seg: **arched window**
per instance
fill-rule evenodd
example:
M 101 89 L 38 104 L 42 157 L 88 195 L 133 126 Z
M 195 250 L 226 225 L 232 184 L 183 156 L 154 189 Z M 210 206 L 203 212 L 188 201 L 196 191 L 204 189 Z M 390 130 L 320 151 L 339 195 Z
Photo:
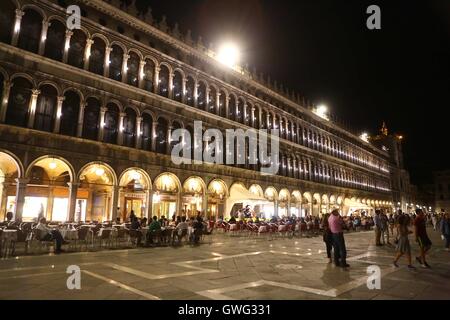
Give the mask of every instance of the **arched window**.
M 12 39 L 12 35 L 15 19 L 15 11 L 16 7 L 13 4 L 11 0 L 7 0 L 5 1 L 0 1 L 0 42 L 10 44 Z
M 140 58 L 134 51 L 129 54 L 130 58 L 128 60 L 127 65 L 128 69 L 127 72 L 128 84 L 133 86 L 138 87 L 138 76 L 139 72 Z
M 142 149 L 145 150 L 151 151 L 152 143 L 152 133 L 153 119 L 151 115 L 147 113 L 144 113 L 142 118 Z
M 52 132 L 56 113 L 57 99 L 57 93 L 56 89 L 52 86 L 48 85 L 43 85 L 39 90 L 41 91 L 38 97 L 36 108 L 35 115 L 34 129 L 43 131 Z
M 104 129 L 103 138 L 103 142 L 112 144 L 116 144 L 117 142 L 118 135 L 119 117 L 119 109 L 116 104 L 112 103 L 108 103 L 107 106 L 107 110 L 105 114 L 104 126 L 103 131 Z
M 104 65 L 106 46 L 105 42 L 100 38 L 96 37 L 92 40 L 94 41 L 92 45 L 91 46 L 91 51 L 89 59 L 89 71 L 99 75 L 103 76 L 104 72 Z
M 223 91 L 220 92 L 219 110 L 219 115 L 222 117 L 226 118 L 226 100 L 227 96 L 225 92 Z
M 206 106 L 207 89 L 206 85 L 202 80 L 200 83 L 199 81 L 198 92 L 197 107 L 202 110 L 204 110 Z
M 121 81 L 122 79 L 122 69 L 123 59 L 124 53 L 121 47 L 117 45 L 113 45 L 110 55 L 109 77 L 109 78 L 117 81 Z
M 248 102 L 245 106 L 244 123 L 248 125 L 252 124 L 251 123 L 251 114 L 252 104 L 251 106 Z
M 243 99 L 238 99 L 237 111 L 236 116 L 236 121 L 242 123 L 244 123 L 244 111 L 245 101 L 244 103 Z
M 182 98 L 183 96 L 182 92 L 183 84 L 183 78 L 181 72 L 177 71 L 174 72 L 173 85 L 173 96 L 174 100 L 179 101 L 177 102 L 182 102 Z
M 62 61 L 65 39 L 65 35 L 66 27 L 60 21 L 55 19 L 50 22 L 47 33 L 47 37 L 45 41 L 45 47 L 44 56 L 57 61 Z
M 274 119 L 271 113 L 268 113 L 267 116 L 267 128 L 268 130 L 272 130 L 274 127 Z
M 194 136 L 194 130 L 192 126 L 186 126 L 186 130 L 189 134 L 189 136 L 185 136 L 185 142 L 187 146 L 189 146 L 188 150 L 188 154 L 185 156 L 191 158 L 191 160 L 194 160 L 194 141 L 195 143 Z
M 162 64 L 160 68 L 159 79 L 159 95 L 160 95 L 164 97 L 168 97 L 169 91 L 169 70 L 167 66 L 163 65 Z
M 259 129 L 260 127 L 260 108 L 257 106 L 255 106 L 254 117 L 254 128 Z
M 98 138 L 99 123 L 100 111 L 100 103 L 97 99 L 93 98 L 88 98 L 86 106 L 84 112 L 83 126 L 83 130 L 82 134 L 83 138 L 93 140 L 97 140 Z
M 165 154 L 167 151 L 167 142 L 168 122 L 163 118 L 159 118 L 157 123 L 156 132 L 156 152 L 158 153 Z
M 263 129 L 267 129 L 267 112 L 264 110 L 262 110 L 261 119 L 260 128 Z
M 236 100 L 234 96 L 232 95 L 230 95 L 229 102 L 228 113 L 229 111 L 228 118 L 229 119 L 235 121 L 236 119 Z
M 155 65 L 152 59 L 146 59 L 145 61 L 146 63 L 144 67 L 144 80 L 143 78 L 144 84 L 144 88 L 146 91 L 153 92 L 154 88 L 154 83 L 153 85 L 154 79 L 154 77 Z
M 76 136 L 77 132 L 78 117 L 79 115 L 80 97 L 76 92 L 72 91 L 67 91 L 65 94 L 65 99 L 62 106 L 60 132 L 62 134 L 70 136 Z
M 172 124 L 172 127 L 171 132 L 173 132 L 178 129 L 181 129 L 182 127 L 182 126 L 178 121 L 174 121 Z M 171 153 L 174 146 L 180 143 L 180 141 L 170 141 L 170 151 Z
M 189 106 L 193 107 L 194 105 L 194 92 L 195 82 L 193 78 L 189 76 L 187 77 L 186 90 L 186 102 Z
M 125 112 L 126 116 L 124 117 L 123 124 L 123 145 L 125 146 L 134 148 L 135 146 L 136 126 L 136 113 L 133 109 L 129 108 L 127 108 Z
M 68 64 L 82 69 L 84 66 L 84 54 L 86 42 L 87 39 L 85 33 L 80 30 L 74 30 L 70 40 L 70 45 L 68 53 Z
M 208 111 L 213 114 L 217 113 L 216 112 L 216 104 L 217 92 L 215 88 L 211 86 L 210 89 L 209 94 Z
M 28 80 L 24 78 L 18 77 L 13 80 L 8 102 L 7 112 L 6 117 L 6 123 L 12 125 L 24 127 L 27 127 L 28 116 L 28 112 L 31 96 L 32 84 Z
M 40 14 L 34 10 L 30 9 L 25 9 L 23 18 L 22 16 L 19 38 L 18 43 L 18 47 L 25 50 L 38 54 L 39 46 L 41 40 L 42 18 Z

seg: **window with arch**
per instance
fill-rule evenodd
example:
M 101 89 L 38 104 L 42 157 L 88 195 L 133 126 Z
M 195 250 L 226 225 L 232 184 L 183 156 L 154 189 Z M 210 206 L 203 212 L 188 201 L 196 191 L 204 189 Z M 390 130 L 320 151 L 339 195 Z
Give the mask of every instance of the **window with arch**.
M 173 96 L 174 100 L 179 101 L 177 102 L 182 102 L 183 94 L 182 90 L 183 88 L 183 77 L 180 71 L 179 70 L 175 70 L 177 71 L 174 71 L 173 85 Z
M 263 109 L 261 113 L 261 119 L 260 128 L 263 129 L 267 129 L 267 112 Z
M 70 46 L 68 52 L 68 64 L 81 69 L 84 67 L 84 55 L 85 47 L 87 39 L 85 34 L 83 31 L 75 29 L 71 37 L 70 42 Z
M 171 132 L 175 132 L 174 131 L 182 128 L 182 127 L 181 123 L 177 121 L 173 121 L 171 128 Z M 170 150 L 169 152 L 171 153 L 174 146 L 180 143 L 180 141 L 170 141 Z
M 167 142 L 168 124 L 167 120 L 161 117 L 160 117 L 157 122 L 156 131 L 156 151 L 157 153 L 166 154 L 167 152 Z
M 252 124 L 251 123 L 251 114 L 252 104 L 251 106 L 248 102 L 247 104 L 246 102 L 244 110 L 245 111 L 243 116 L 244 118 L 244 123 L 248 125 Z
M 141 142 L 143 151 L 144 150 L 151 151 L 152 145 L 152 133 L 153 119 L 151 115 L 147 113 L 144 113 L 142 117 L 142 139 L 141 137 L 142 142 Z
M 100 101 L 93 97 L 87 99 L 85 108 L 84 113 L 83 126 L 82 137 L 86 139 L 94 140 L 98 140 L 99 125 L 100 117 Z
M 159 95 L 160 95 L 164 97 L 168 97 L 169 93 L 169 81 L 170 73 L 168 67 L 164 65 L 161 65 L 160 67 L 159 78 L 159 85 L 158 83 L 159 91 Z
M 36 11 L 32 9 L 24 9 L 24 16 L 22 17 L 18 42 L 18 47 L 25 50 L 35 53 L 38 53 L 41 38 L 42 22 L 42 16 Z
M 123 145 L 129 147 L 135 147 L 136 129 L 136 112 L 131 108 L 127 108 L 125 111 L 125 116 L 123 122 Z
M 207 88 L 206 84 L 202 81 L 200 81 L 198 86 L 198 90 L 197 107 L 202 110 L 205 110 L 207 102 Z
M 254 120 L 254 128 L 259 129 L 260 127 L 260 108 L 257 106 L 255 106 L 254 117 L 253 122 Z
M 208 111 L 213 114 L 217 113 L 216 112 L 216 107 L 217 91 L 215 87 L 211 86 L 210 89 L 209 94 Z
M 143 86 L 145 91 L 153 92 L 154 88 L 154 77 L 155 65 L 153 61 L 153 60 L 147 58 L 145 61 L 146 63 L 144 67 L 144 76 L 143 78 L 144 84 Z
M 38 89 L 41 91 L 38 97 L 36 106 L 35 115 L 34 129 L 43 131 L 52 132 L 53 130 L 56 113 L 57 97 L 57 90 L 53 86 L 49 85 L 44 85 Z
M 127 75 L 128 81 L 127 79 L 128 84 L 133 86 L 138 87 L 139 81 L 139 72 L 140 58 L 137 53 L 133 52 L 130 52 L 129 57 L 127 64 L 128 69 L 127 71 Z
M 118 106 L 113 103 L 107 103 L 107 110 L 105 114 L 104 125 L 103 142 L 113 144 L 117 143 L 119 124 L 119 115 L 120 111 Z
M 55 20 L 51 20 L 47 33 L 47 37 L 45 43 L 45 47 L 44 56 L 57 61 L 62 61 L 63 57 L 64 46 L 65 40 L 65 35 L 66 29 L 65 25 L 58 20 L 54 19 Z
M 194 105 L 194 93 L 195 83 L 194 79 L 190 76 L 187 77 L 186 88 L 186 102 L 189 106 L 193 107 Z
M 12 86 L 9 97 L 7 110 L 6 117 L 6 123 L 12 125 L 24 127 L 27 127 L 28 115 L 28 111 L 31 97 L 32 85 L 30 81 L 21 77 L 17 77 L 12 82 Z
M 234 96 L 235 95 L 230 95 L 229 102 L 228 111 L 228 119 L 235 121 L 236 121 L 236 111 L 237 107 L 236 100 Z
M 79 115 L 80 98 L 79 94 L 73 91 L 67 91 L 64 95 L 65 98 L 62 107 L 61 116 L 60 133 L 65 135 L 72 136 L 76 136 L 77 132 L 78 117 Z
M 220 91 L 219 104 L 219 115 L 222 117 L 226 118 L 226 100 L 227 96 L 225 92 L 224 91 Z
M 242 123 L 244 123 L 244 119 L 245 105 L 245 101 L 241 98 L 238 99 L 236 114 L 236 121 Z
M 124 52 L 122 48 L 120 46 L 116 45 L 112 45 L 112 49 L 110 53 L 109 77 L 109 78 L 117 81 L 121 81 L 122 79 L 122 69 Z
M 96 37 L 92 39 L 94 41 L 92 45 L 91 46 L 91 51 L 89 59 L 89 71 L 99 75 L 103 76 L 104 72 L 104 62 L 105 58 L 106 46 L 105 42 L 100 38 Z
M 5 1 L 1 1 L 0 4 L 0 42 L 10 44 L 12 39 L 12 34 L 15 21 L 15 12 L 16 8 L 13 3 L 9 0 Z

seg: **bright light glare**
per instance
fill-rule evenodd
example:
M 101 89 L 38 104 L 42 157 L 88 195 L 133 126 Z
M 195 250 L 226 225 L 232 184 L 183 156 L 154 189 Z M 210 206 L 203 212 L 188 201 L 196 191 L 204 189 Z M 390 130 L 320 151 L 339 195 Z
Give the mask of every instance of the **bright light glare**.
M 316 108 L 315 113 L 320 117 L 324 119 L 328 120 L 328 115 L 327 117 L 328 110 L 327 106 L 323 105 L 321 105 Z
M 239 56 L 240 56 L 238 47 L 235 44 L 231 43 L 225 43 L 220 47 L 217 58 L 221 63 L 231 68 L 235 67 L 238 64 L 239 60 Z
M 365 132 L 360 135 L 360 139 L 366 142 L 368 142 L 369 137 L 368 133 Z

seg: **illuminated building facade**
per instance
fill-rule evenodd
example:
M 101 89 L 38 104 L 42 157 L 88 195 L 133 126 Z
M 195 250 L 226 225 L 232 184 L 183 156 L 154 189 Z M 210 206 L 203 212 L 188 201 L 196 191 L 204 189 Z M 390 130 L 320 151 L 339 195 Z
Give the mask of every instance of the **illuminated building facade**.
M 56 221 L 124 219 L 132 209 L 139 216 L 187 214 L 202 210 L 209 216 L 228 216 L 236 204 L 254 204 L 256 210 L 267 216 L 320 214 L 336 207 L 346 214 L 358 209 L 368 211 L 378 207 L 393 208 L 389 153 L 361 139 L 311 110 L 299 96 L 243 68 L 230 68 L 218 62 L 211 50 L 191 39 L 189 33 L 183 37 L 177 27 L 169 28 L 164 20 L 155 22 L 149 12 L 139 12 L 134 5 L 126 6 L 120 1 L 83 0 L 74 2 L 81 7 L 81 29 L 68 30 L 65 1 L 4 0 L 0 4 L 0 94 L 0 218 L 8 211 L 14 211 L 16 218 L 33 219 L 40 215 Z M 194 120 L 203 122 L 204 129 L 280 129 L 280 171 L 275 176 L 261 175 L 258 165 L 173 164 L 170 155 L 173 144 L 170 137 L 174 129 L 185 128 L 192 133 Z

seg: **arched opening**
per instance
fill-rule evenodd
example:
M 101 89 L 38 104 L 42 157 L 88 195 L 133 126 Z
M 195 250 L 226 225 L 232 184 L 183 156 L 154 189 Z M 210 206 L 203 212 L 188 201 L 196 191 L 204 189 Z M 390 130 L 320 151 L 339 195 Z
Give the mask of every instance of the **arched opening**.
M 25 50 L 35 53 L 38 53 L 40 41 L 41 41 L 42 17 L 38 12 L 32 9 L 24 9 L 24 16 L 22 17 L 18 42 L 18 47 Z
M 127 79 L 128 84 L 133 86 L 138 87 L 139 82 L 138 80 L 139 74 L 140 58 L 137 53 L 133 52 L 130 52 L 128 61 L 127 62 L 127 75 L 128 81 Z
M 43 85 L 40 89 L 40 93 L 37 102 L 35 112 L 35 116 L 34 129 L 43 131 L 52 132 L 53 130 L 56 113 L 57 101 L 57 91 L 54 86 L 48 85 Z
M 290 193 L 288 189 L 283 189 L 279 191 L 278 202 L 278 215 L 281 217 L 286 217 L 290 215 L 290 209 L 289 211 L 290 203 Z
M 260 128 L 263 129 L 267 129 L 267 112 L 264 110 L 263 109 L 261 115 L 261 119 Z
M 166 65 L 162 65 L 160 66 L 159 79 L 159 95 L 163 96 L 164 97 L 168 97 L 169 91 L 169 82 L 170 72 L 167 66 Z
M 14 4 L 10 0 L 0 1 L 0 42 L 11 44 L 13 28 L 15 20 L 15 12 L 16 8 Z
M 253 127 L 257 129 L 261 128 L 260 127 L 260 109 L 259 107 L 255 107 L 255 109 L 253 119 L 254 125 Z
M 30 166 L 27 173 L 29 180 L 26 191 L 25 202 L 22 215 L 23 220 L 28 221 L 38 221 L 43 217 L 50 221 L 64 222 L 68 220 L 69 198 L 69 190 L 68 183 L 73 182 L 73 172 L 67 161 L 58 157 L 47 156 L 40 159 Z
M 312 204 L 312 215 L 315 216 L 319 216 L 320 214 L 320 210 L 321 198 L 320 194 L 316 193 L 313 195 Z
M 202 110 L 205 110 L 205 108 L 207 101 L 207 89 L 206 84 L 202 81 L 200 81 L 199 84 L 198 88 L 198 92 L 197 107 Z
M 100 109 L 100 103 L 97 99 L 93 98 L 88 98 L 84 112 L 83 126 L 82 137 L 86 139 L 94 140 L 98 140 Z
M 110 57 L 109 74 L 109 78 L 118 81 L 122 81 L 122 69 L 124 52 L 122 48 L 120 46 L 116 45 L 112 45 L 111 48 Z
M 244 100 L 240 98 L 239 100 L 238 98 L 238 102 L 236 114 L 236 121 L 242 123 L 244 123 L 244 116 L 245 104 Z
M 62 61 L 64 48 L 66 27 L 59 20 L 53 19 L 55 20 L 51 20 L 47 33 L 47 37 L 45 41 L 45 47 L 44 56 L 57 61 Z
M 217 113 L 216 112 L 216 104 L 217 92 L 215 88 L 214 87 L 210 87 L 208 106 L 208 111 L 213 114 Z
M 194 94 L 195 82 L 193 78 L 189 76 L 187 77 L 186 88 L 186 93 L 185 91 L 186 98 L 186 102 L 189 106 L 193 107 L 194 105 Z
M 150 203 L 149 201 L 149 197 L 151 189 L 151 183 L 150 178 L 144 170 L 137 168 L 129 168 L 121 176 L 119 184 L 120 188 L 119 205 L 122 221 L 128 221 L 132 210 L 136 216 L 140 218 L 148 217 L 148 211 Z
M 136 140 L 136 112 L 131 108 L 127 108 L 125 111 L 125 116 L 123 122 L 123 145 L 129 147 L 134 148 L 136 143 L 135 138 Z
M 17 161 L 10 155 L 4 152 L 0 152 L 0 216 L 2 219 L 2 221 L 6 220 L 6 213 L 10 212 L 14 214 L 16 210 L 16 179 L 20 177 L 21 173 L 21 168 Z
M 226 200 L 228 196 L 228 191 L 226 183 L 222 180 L 218 179 L 213 179 L 215 180 L 211 181 L 208 187 L 208 200 L 207 217 L 212 218 L 217 220 L 220 216 L 223 220 L 225 213 L 225 206 Z
M 264 193 L 264 197 L 270 202 L 266 205 L 264 205 L 264 214 L 265 218 L 270 218 L 276 215 L 277 214 L 276 209 L 276 202 L 278 199 L 278 194 L 275 188 L 273 187 L 268 187 Z
M 303 217 L 301 205 L 302 205 L 302 195 L 300 191 L 298 190 L 296 190 L 292 192 L 291 197 L 290 212 L 291 216 L 299 217 Z
M 244 123 L 248 125 L 251 125 L 251 113 L 252 105 L 248 103 L 245 106 L 244 111 L 245 109 L 244 119 Z
M 194 130 L 192 126 L 188 125 L 187 127 L 186 125 L 186 135 L 184 139 L 185 143 L 187 144 L 187 148 L 188 152 L 186 156 L 190 157 L 190 158 L 193 162 L 194 158 L 195 140 L 194 134 Z M 188 137 L 187 134 L 187 133 L 189 133 Z
M 149 92 L 153 92 L 154 88 L 154 77 L 155 65 L 152 59 L 146 59 L 145 62 L 143 80 L 144 84 L 143 86 L 144 90 L 148 91 Z
M 325 194 L 323 194 L 321 200 L 321 209 L 320 213 L 323 215 L 324 214 L 329 213 L 330 210 L 329 205 L 329 199 L 327 195 Z
M 68 52 L 68 64 L 81 69 L 84 67 L 84 55 L 87 39 L 86 35 L 83 31 L 75 29 L 70 39 L 70 46 Z
M 185 181 L 183 185 L 182 204 L 182 215 L 186 215 L 188 218 L 197 216 L 197 211 L 201 212 L 205 210 L 203 200 L 205 196 L 205 183 L 201 178 L 197 177 L 190 177 Z
M 79 114 L 80 98 L 79 94 L 74 91 L 67 91 L 64 96 L 65 97 L 64 101 L 62 105 L 61 118 L 60 133 L 64 135 L 73 136 L 77 136 L 78 118 Z
M 307 192 L 306 191 L 303 195 L 302 204 L 302 217 L 304 217 L 308 216 L 312 214 L 312 197 L 311 193 Z
M 107 103 L 107 110 L 105 114 L 105 117 L 103 131 L 103 142 L 113 144 L 117 144 L 119 125 L 119 115 L 120 111 L 118 106 L 114 103 Z
M 31 92 L 33 87 L 30 81 L 21 77 L 17 77 L 12 82 L 12 86 L 9 97 L 7 110 L 6 117 L 6 123 L 12 125 L 24 127 L 27 127 L 29 104 L 30 106 Z
M 169 218 L 177 214 L 178 197 L 180 190 L 180 183 L 178 179 L 174 174 L 170 173 L 163 173 L 155 179 L 154 188 L 155 192 L 153 196 L 153 215 L 156 215 L 158 218 L 162 216 Z
M 168 124 L 167 120 L 161 117 L 158 120 L 156 128 L 156 151 L 157 153 L 166 154 L 167 152 L 167 143 L 168 139 L 167 138 L 168 128 Z
M 152 145 L 152 133 L 153 119 L 151 115 L 147 113 L 144 113 L 142 119 L 142 148 L 144 150 L 151 151 Z
M 182 128 L 182 126 L 180 122 L 176 121 L 175 120 L 172 124 L 171 128 L 171 132 L 175 132 L 174 131 Z M 172 151 L 174 147 L 175 146 L 181 142 L 182 141 L 175 141 L 171 140 L 170 143 L 170 149 L 169 153 L 171 154 Z
M 105 44 L 104 40 L 98 37 L 96 37 L 92 40 L 94 41 L 92 45 L 91 46 L 91 50 L 89 60 L 89 71 L 99 75 L 103 76 L 104 72 L 104 64 L 106 48 L 106 44 Z
M 115 208 L 112 208 L 113 202 L 113 187 L 116 183 L 117 180 L 115 174 L 109 166 L 100 162 L 86 165 L 81 171 L 79 177 L 80 186 L 78 193 L 79 201 L 77 198 L 77 205 L 81 206 L 81 211 L 75 215 L 76 217 L 76 221 L 92 221 L 101 222 L 111 220 L 112 212 Z
M 220 92 L 219 109 L 219 115 L 224 118 L 226 118 L 226 102 L 227 96 L 224 90 Z
M 176 71 L 174 72 L 173 85 L 173 94 L 174 100 L 179 101 L 177 102 L 182 102 L 183 95 L 182 91 L 183 85 L 183 77 L 180 71 Z
M 237 108 L 236 104 L 236 100 L 234 96 L 235 95 L 230 95 L 229 99 L 228 114 L 228 119 L 235 121 L 236 121 L 236 108 Z

